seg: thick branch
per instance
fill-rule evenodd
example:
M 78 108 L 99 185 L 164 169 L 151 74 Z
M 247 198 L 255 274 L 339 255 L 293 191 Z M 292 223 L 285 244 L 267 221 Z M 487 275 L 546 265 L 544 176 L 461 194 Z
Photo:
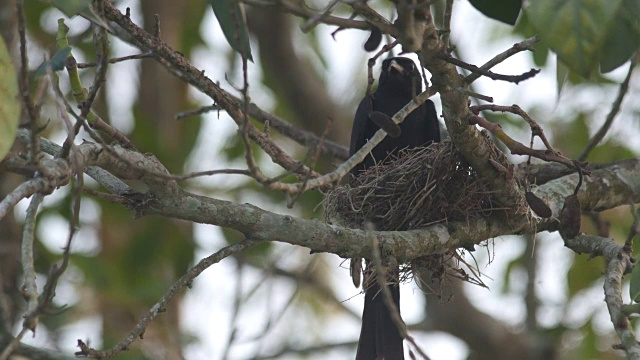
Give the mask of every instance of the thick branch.
M 615 330 L 622 342 L 618 347 L 626 351 L 627 355 L 627 359 L 640 359 L 640 344 L 637 340 L 628 317 L 623 311 L 622 284 L 624 275 L 631 271 L 632 264 L 630 257 L 631 247 L 621 246 L 611 239 L 597 236 L 588 236 L 582 235 L 572 239 L 565 239 L 566 246 L 577 252 L 589 253 L 593 256 L 603 256 L 607 261 L 604 277 L 605 279 L 604 284 L 605 302 L 609 311 L 611 320 Z
M 511 166 L 504 157 L 496 153 L 493 145 L 486 141 L 479 131 L 474 126 L 470 126 L 467 120 L 470 112 L 468 106 L 468 98 L 465 93 L 466 85 L 465 81 L 457 71 L 456 66 L 445 61 L 441 57 L 445 52 L 445 45 L 440 41 L 437 31 L 431 17 L 426 23 L 427 27 L 424 33 L 424 39 L 420 54 L 423 65 L 431 72 L 433 85 L 441 95 L 444 119 L 451 138 L 456 147 L 469 163 L 488 184 L 493 191 L 496 199 L 503 207 L 518 208 L 524 203 L 523 193 L 515 183 L 504 176 L 491 164 L 490 160 L 497 162 L 505 169 Z
M 316 220 L 306 220 L 269 212 L 249 204 L 239 204 L 184 192 L 174 181 L 168 181 L 149 176 L 149 172 L 166 172 L 165 168 L 155 157 L 119 147 L 107 152 L 98 144 L 86 143 L 78 146 L 81 167 L 96 166 L 104 169 L 122 180 L 138 179 L 146 183 L 150 190 L 145 199 L 131 198 L 140 205 L 136 209 L 143 215 L 153 214 L 236 229 L 254 240 L 277 241 L 306 247 L 315 252 L 330 252 L 345 258 L 369 257 L 371 253 L 371 241 L 363 230 L 347 228 L 326 224 Z M 578 180 L 578 174 L 571 174 L 537 187 L 533 192 L 553 210 L 553 217 L 535 224 L 529 221 L 527 216 L 511 216 L 505 219 L 497 213 L 489 217 L 445 224 L 437 224 L 424 229 L 408 231 L 385 231 L 373 232 L 381 245 L 385 254 L 396 258 L 400 263 L 419 257 L 461 247 L 470 247 L 492 237 L 556 229 L 558 223 L 552 218 L 557 218 L 567 196 L 573 193 Z M 583 211 L 599 211 L 634 202 L 640 202 L 640 160 L 627 160 L 595 171 L 586 179 L 578 195 Z M 143 168 L 131 168 L 128 163 L 140 164 Z

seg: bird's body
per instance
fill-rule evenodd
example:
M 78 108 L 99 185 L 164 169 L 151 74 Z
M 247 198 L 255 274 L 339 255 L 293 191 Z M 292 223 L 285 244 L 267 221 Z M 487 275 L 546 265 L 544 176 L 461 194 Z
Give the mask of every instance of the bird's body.
M 392 117 L 418 94 L 422 91 L 420 74 L 411 59 L 399 57 L 386 59 L 383 63 L 378 88 L 372 96 L 365 96 L 357 109 L 351 135 L 350 154 L 353 155 L 381 128 L 368 117 L 374 110 Z M 404 360 L 403 340 L 386 304 L 375 277 L 365 275 L 365 303 L 356 360 Z M 394 138 L 387 136 L 376 146 L 363 162 L 357 165 L 351 173 L 355 176 L 377 163 L 383 162 L 392 155 L 403 149 L 425 146 L 431 143 L 440 141 L 439 123 L 433 102 L 427 101 L 410 113 L 400 125 L 400 135 Z M 393 300 L 399 310 L 399 287 L 396 269 L 395 274 L 396 280 L 389 285 Z M 382 228 L 384 224 L 376 224 Z
M 423 91 L 420 76 L 411 59 L 405 58 L 392 58 L 384 60 L 378 88 L 371 97 L 366 96 L 360 103 L 356 112 L 351 136 L 350 155 L 352 155 L 364 145 L 380 128 L 368 118 L 371 111 L 379 111 L 391 117 L 411 101 L 415 95 Z M 429 100 L 410 113 L 400 125 L 401 133 L 399 137 L 395 138 L 388 136 L 379 143 L 365 160 L 354 168 L 352 173 L 357 176 L 360 171 L 372 166 L 377 162 L 383 161 L 390 155 L 404 148 L 425 146 L 434 141 L 440 141 L 439 123 L 433 102 Z M 412 66 L 411 78 L 398 78 L 404 75 L 396 72 L 390 63 L 395 60 L 401 66 Z

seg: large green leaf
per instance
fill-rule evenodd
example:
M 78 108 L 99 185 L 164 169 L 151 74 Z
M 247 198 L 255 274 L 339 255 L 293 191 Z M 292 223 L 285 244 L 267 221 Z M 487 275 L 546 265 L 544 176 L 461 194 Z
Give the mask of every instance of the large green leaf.
M 12 60 L 2 37 L 0 37 L 0 161 L 4 158 L 12 146 L 15 138 L 19 121 L 20 109 L 21 109 L 18 97 L 18 85 L 16 76 L 16 72 L 11 61 Z
M 640 1 L 636 0 L 624 0 L 619 9 L 612 29 L 603 46 L 602 53 L 600 60 L 600 69 L 603 74 L 613 70 L 625 63 L 640 46 L 640 26 L 638 22 L 640 15 Z
M 522 4 L 522 0 L 470 0 L 470 3 L 478 10 L 488 17 L 498 20 L 511 25 L 515 24 L 521 9 Z
M 244 55 L 248 60 L 253 61 L 251 53 L 250 45 L 246 22 L 244 16 L 240 3 L 236 0 L 210 0 L 210 4 L 226 38 L 231 47 L 239 53 Z
M 524 8 L 529 20 L 538 33 L 542 41 L 548 45 L 569 68 L 585 76 L 589 75 L 599 60 L 602 49 L 616 20 L 616 15 L 623 0 L 611 0 L 607 1 L 595 0 L 539 0 L 528 2 Z

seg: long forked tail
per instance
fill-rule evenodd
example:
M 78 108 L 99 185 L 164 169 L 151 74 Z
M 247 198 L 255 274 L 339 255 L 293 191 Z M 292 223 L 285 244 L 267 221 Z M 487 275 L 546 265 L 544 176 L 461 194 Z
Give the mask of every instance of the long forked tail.
M 384 296 L 380 290 L 379 285 L 374 281 L 365 292 L 365 301 L 362 319 L 362 326 L 357 351 L 356 360 L 404 360 L 403 339 L 400 334 L 396 325 L 391 317 L 391 313 L 384 301 Z M 397 308 L 399 309 L 400 291 L 398 283 L 388 285 Z

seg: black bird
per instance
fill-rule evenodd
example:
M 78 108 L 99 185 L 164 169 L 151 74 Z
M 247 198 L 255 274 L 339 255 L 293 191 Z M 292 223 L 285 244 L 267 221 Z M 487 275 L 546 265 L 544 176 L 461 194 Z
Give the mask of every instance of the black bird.
M 391 117 L 422 91 L 422 83 L 419 71 L 411 59 L 402 57 L 393 57 L 383 61 L 377 90 L 370 96 L 366 96 L 360 103 L 356 113 L 351 134 L 350 156 L 359 150 L 380 128 L 370 116 L 372 112 L 380 112 Z M 362 320 L 362 327 L 357 351 L 356 360 L 404 360 L 403 340 L 384 301 L 377 281 L 369 276 L 365 276 L 365 302 Z M 401 149 L 425 146 L 431 143 L 440 141 L 439 122 L 433 102 L 429 99 L 408 115 L 400 125 L 400 135 L 394 138 L 388 135 L 372 151 L 365 159 L 352 170 L 352 176 L 358 176 L 360 172 L 384 160 Z M 397 281 L 388 285 L 393 299 L 399 310 L 399 285 Z M 378 224 L 383 230 L 384 224 Z M 379 119 L 380 115 L 372 118 Z

